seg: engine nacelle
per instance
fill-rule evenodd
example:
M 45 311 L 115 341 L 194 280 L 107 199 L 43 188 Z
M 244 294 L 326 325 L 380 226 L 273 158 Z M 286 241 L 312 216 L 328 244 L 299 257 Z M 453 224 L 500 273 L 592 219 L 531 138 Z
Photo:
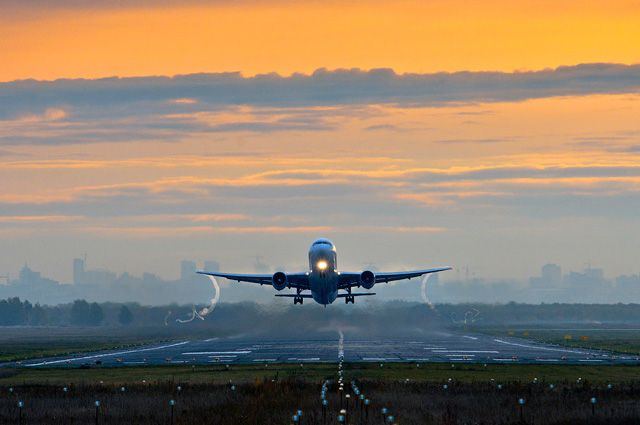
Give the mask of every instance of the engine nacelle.
M 375 274 L 371 271 L 366 270 L 361 273 L 360 278 L 360 285 L 366 289 L 370 289 L 374 286 L 375 282 Z
M 285 273 L 281 272 L 275 272 L 272 278 L 272 284 L 275 289 L 279 291 L 284 290 L 287 286 L 287 277 Z

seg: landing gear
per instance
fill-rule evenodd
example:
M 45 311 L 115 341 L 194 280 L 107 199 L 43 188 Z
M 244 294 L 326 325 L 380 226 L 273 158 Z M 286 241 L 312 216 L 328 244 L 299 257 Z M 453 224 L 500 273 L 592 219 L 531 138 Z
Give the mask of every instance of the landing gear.
M 299 296 L 295 296 L 297 297 L 294 297 L 294 305 L 299 304 L 303 305 L 303 297 Z
M 345 303 L 348 304 L 350 303 L 353 304 L 355 303 L 355 296 L 351 295 L 347 295 L 345 298 Z

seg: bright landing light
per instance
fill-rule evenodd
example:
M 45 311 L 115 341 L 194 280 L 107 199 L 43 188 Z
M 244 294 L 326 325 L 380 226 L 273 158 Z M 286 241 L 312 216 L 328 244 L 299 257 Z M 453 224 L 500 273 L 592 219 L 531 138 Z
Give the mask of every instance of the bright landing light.
M 317 267 L 319 270 L 324 270 L 326 269 L 328 265 L 326 261 L 322 260 L 317 262 Z

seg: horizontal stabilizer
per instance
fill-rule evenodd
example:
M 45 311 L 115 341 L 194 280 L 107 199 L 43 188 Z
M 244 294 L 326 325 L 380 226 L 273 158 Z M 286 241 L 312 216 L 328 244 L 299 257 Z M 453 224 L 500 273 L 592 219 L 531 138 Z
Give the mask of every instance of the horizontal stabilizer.
M 344 298 L 348 296 L 354 296 L 352 297 L 363 296 L 369 296 L 376 295 L 376 293 L 355 293 L 351 294 L 340 294 L 336 297 L 339 298 Z

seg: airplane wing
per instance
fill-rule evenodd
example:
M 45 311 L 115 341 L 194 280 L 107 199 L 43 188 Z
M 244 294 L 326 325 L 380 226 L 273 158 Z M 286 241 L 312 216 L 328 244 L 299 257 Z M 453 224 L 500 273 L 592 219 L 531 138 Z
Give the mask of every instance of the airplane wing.
M 239 274 L 215 272 L 197 271 L 198 274 L 201 274 L 216 277 L 222 277 L 232 281 L 254 283 L 262 285 L 272 285 L 273 274 Z M 308 275 L 305 273 L 285 273 L 287 277 L 287 286 L 291 288 L 309 289 Z
M 452 269 L 452 267 L 441 267 L 437 268 L 397 272 L 383 272 L 375 273 L 375 283 L 380 283 L 408 279 L 421 276 L 426 274 L 435 273 Z M 346 272 L 340 272 L 339 287 L 341 289 L 360 285 L 360 273 Z

